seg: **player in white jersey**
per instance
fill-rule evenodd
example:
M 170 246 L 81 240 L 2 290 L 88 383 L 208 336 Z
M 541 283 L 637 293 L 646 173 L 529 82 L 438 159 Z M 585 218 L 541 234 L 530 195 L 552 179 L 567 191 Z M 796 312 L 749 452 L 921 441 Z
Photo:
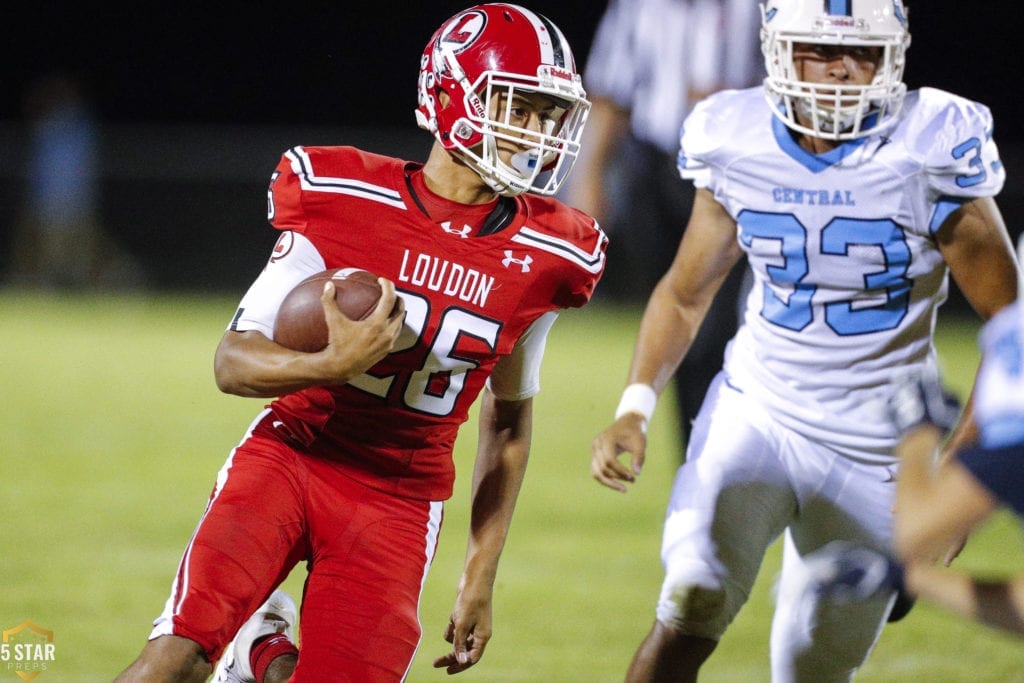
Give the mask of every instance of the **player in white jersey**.
M 1017 275 L 1012 246 L 993 198 L 1005 181 L 986 107 L 935 89 L 907 93 L 901 77 L 910 34 L 901 0 L 770 0 L 763 5 L 762 46 L 768 73 L 764 89 L 722 92 L 700 104 L 684 123 L 678 169 L 698 187 L 696 202 L 675 260 L 652 294 L 642 321 L 627 386 L 613 423 L 593 440 L 592 473 L 600 483 L 623 492 L 639 473 L 646 451 L 645 426 L 729 268 L 746 252 L 755 278 L 741 329 L 730 344 L 723 369 L 705 400 L 669 503 L 661 553 L 666 572 L 653 626 L 630 665 L 628 681 L 693 680 L 748 596 L 767 547 L 785 532 L 780 595 L 770 637 L 773 680 L 848 680 L 865 659 L 891 610 L 892 596 L 837 608 L 823 603 L 797 611 L 790 599 L 804 556 L 836 539 L 882 550 L 891 548 L 897 431 L 884 416 L 898 379 L 938 363 L 932 340 L 938 306 L 945 300 L 950 272 L 973 307 L 986 319 L 1016 298 Z M 965 432 L 958 428 L 949 444 L 954 448 Z

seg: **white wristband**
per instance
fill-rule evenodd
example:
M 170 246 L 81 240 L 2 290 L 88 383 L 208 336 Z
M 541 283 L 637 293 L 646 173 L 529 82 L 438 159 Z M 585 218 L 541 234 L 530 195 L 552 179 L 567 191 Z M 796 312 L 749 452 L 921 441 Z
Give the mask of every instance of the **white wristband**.
M 640 414 L 646 423 L 650 422 L 657 402 L 657 394 L 650 385 L 642 383 L 635 383 L 627 386 L 624 390 L 615 414 L 616 420 L 625 414 L 632 412 Z

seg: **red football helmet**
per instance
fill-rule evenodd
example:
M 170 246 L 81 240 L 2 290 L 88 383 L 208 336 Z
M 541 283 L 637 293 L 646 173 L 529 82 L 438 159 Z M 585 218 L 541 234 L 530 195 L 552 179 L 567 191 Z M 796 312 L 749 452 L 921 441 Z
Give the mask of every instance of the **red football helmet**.
M 450 18 L 431 38 L 421 58 L 416 115 L 419 126 L 432 133 L 442 145 L 476 171 L 496 192 L 509 197 L 528 191 L 546 195 L 555 194 L 573 166 L 579 149 L 579 142 L 590 107 L 570 47 L 562 32 L 547 18 L 514 4 L 495 3 L 474 6 Z M 550 98 L 556 104 L 555 111 L 541 122 L 540 130 L 532 130 L 513 124 L 512 116 L 514 95 L 535 92 Z M 498 140 L 511 141 L 521 150 L 506 164 L 498 156 Z

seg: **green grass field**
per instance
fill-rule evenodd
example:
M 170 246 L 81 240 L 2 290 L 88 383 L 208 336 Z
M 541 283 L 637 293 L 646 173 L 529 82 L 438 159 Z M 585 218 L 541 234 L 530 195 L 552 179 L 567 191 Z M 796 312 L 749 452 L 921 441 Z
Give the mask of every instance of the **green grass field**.
M 12 629 L 26 620 L 54 632 L 56 658 L 36 681 L 108 681 L 135 657 L 165 599 L 178 558 L 203 508 L 217 470 L 263 402 L 221 395 L 212 380 L 212 353 L 237 301 L 183 296 L 127 299 L 60 297 L 0 293 L 0 381 L 6 392 L 0 423 L 3 482 L 0 563 L 0 630 Z M 661 576 L 659 549 L 662 517 L 678 456 L 669 406 L 661 406 L 652 424 L 648 464 L 640 481 L 625 497 L 600 487 L 589 476 L 589 441 L 610 419 L 626 375 L 639 310 L 596 306 L 565 314 L 551 335 L 537 411 L 532 461 L 496 586 L 495 633 L 482 663 L 458 679 L 493 682 L 619 682 L 635 648 L 650 625 Z M 1020 643 L 920 604 L 904 622 L 888 628 L 858 681 L 1023 681 Z M 442 638 L 462 561 L 475 426 L 468 424 L 457 457 L 460 475 L 420 611 L 425 634 L 409 680 L 438 681 L 449 678 L 431 668 L 431 661 L 449 648 Z M 770 553 L 753 596 L 705 668 L 704 681 L 767 681 L 768 629 L 772 610 L 771 587 L 779 555 Z M 1019 526 L 1004 514 L 975 535 L 957 565 L 997 574 L 1023 567 Z M 948 320 L 939 342 L 951 383 L 961 394 L 967 390 L 975 361 L 975 324 Z M 301 593 L 302 567 L 285 584 L 296 597 Z M 21 680 L 0 660 L 0 683 Z

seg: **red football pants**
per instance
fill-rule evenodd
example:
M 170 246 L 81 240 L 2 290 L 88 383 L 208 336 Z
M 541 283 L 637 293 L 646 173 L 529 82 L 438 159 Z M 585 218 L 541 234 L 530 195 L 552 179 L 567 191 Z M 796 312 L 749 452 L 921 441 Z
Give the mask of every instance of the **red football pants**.
M 265 419 L 229 458 L 220 473 L 206 511 L 186 549 L 164 614 L 158 619 L 152 637 L 168 633 L 190 638 L 202 647 L 211 661 L 216 661 L 237 630 L 303 558 L 309 563 L 301 607 L 299 660 L 293 681 L 396 681 L 404 679 L 420 639 L 419 598 L 434 552 L 442 518 L 442 503 L 398 498 L 365 486 L 345 475 L 337 463 L 298 453 L 277 439 Z

